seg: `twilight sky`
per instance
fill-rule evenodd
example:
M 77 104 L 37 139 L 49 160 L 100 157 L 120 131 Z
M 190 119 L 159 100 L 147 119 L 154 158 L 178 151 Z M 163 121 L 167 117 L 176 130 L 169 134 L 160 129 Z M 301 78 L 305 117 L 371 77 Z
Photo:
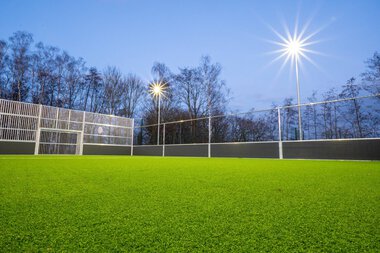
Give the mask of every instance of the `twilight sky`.
M 311 19 L 306 35 L 321 29 L 312 39 L 320 42 L 307 47 L 322 54 L 310 55 L 317 67 L 306 61 L 302 62 L 300 73 L 301 98 L 304 102 L 314 89 L 323 92 L 330 88 L 344 84 L 350 77 L 359 75 L 364 69 L 364 61 L 376 51 L 380 51 L 380 0 L 336 0 L 304 1 L 204 0 L 50 0 L 0 0 L 0 39 L 6 39 L 19 29 L 34 33 L 34 40 L 66 50 L 75 57 L 83 57 L 89 66 L 95 66 L 102 71 L 108 65 L 117 66 L 124 73 L 133 72 L 146 81 L 151 79 L 150 69 L 154 61 L 166 63 L 174 73 L 180 67 L 198 65 L 201 55 L 210 55 L 213 61 L 219 62 L 223 66 L 222 77 L 232 92 L 231 108 L 245 111 L 252 107 L 259 109 L 269 107 L 273 101 L 278 103 L 288 96 L 296 96 L 295 76 L 289 65 L 279 71 L 283 61 L 279 61 L 267 66 L 279 54 L 267 54 L 280 48 L 267 40 L 279 40 L 269 26 L 285 35 L 284 24 L 293 32 L 297 13 L 299 27 L 303 26 Z

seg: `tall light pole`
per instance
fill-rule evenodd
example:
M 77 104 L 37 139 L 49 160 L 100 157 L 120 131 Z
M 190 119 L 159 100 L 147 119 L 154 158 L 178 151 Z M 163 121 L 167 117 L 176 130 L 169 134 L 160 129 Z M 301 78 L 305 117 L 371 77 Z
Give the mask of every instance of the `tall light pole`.
M 271 28 L 273 32 L 277 35 L 280 41 L 269 41 L 272 43 L 277 45 L 281 47 L 279 50 L 275 50 L 274 53 L 280 53 L 280 55 L 273 60 L 272 63 L 285 57 L 285 60 L 281 67 L 281 70 L 287 62 L 291 61 L 292 69 L 295 64 L 296 85 L 297 91 L 298 122 L 299 140 L 303 140 L 302 123 L 302 117 L 301 108 L 300 93 L 299 70 L 302 58 L 316 66 L 316 63 L 306 54 L 320 54 L 319 52 L 306 48 L 311 45 L 319 43 L 319 41 L 313 39 L 322 29 L 317 30 L 307 35 L 306 34 L 306 30 L 309 24 L 309 22 L 300 30 L 302 31 L 298 32 L 298 22 L 295 26 L 294 32 L 295 33 L 291 34 L 287 26 L 285 26 L 285 35 L 282 35 L 278 32 L 275 29 Z
M 301 104 L 300 97 L 300 93 L 299 72 L 298 66 L 299 62 L 299 57 L 301 53 L 302 49 L 302 44 L 299 40 L 295 39 L 289 41 L 287 45 L 288 47 L 288 53 L 293 59 L 295 63 L 296 82 L 297 94 L 298 115 L 298 124 L 299 136 L 299 140 L 303 140 L 302 125 L 301 107 L 300 104 Z
M 159 145 L 160 133 L 160 109 L 161 105 L 160 107 L 161 102 L 160 104 L 161 100 L 161 92 L 158 92 L 158 115 L 157 119 L 158 117 L 157 122 L 157 145 Z
M 310 51 L 304 48 L 305 44 L 305 40 L 303 40 L 298 36 L 292 36 L 294 37 L 289 36 L 288 39 L 282 38 L 283 39 L 283 43 L 277 43 L 284 47 L 278 52 L 282 52 L 282 53 L 281 57 L 286 55 L 286 62 L 290 59 L 293 65 L 294 62 L 295 66 L 296 83 L 297 95 L 298 117 L 298 127 L 299 135 L 298 139 L 301 140 L 303 139 L 302 126 L 301 104 L 300 97 L 300 93 L 299 70 L 300 57 L 302 56 L 308 59 L 304 52 Z
M 157 145 L 159 145 L 160 141 L 160 117 L 161 119 L 160 113 L 161 101 L 161 97 L 162 95 L 165 96 L 164 92 L 165 92 L 166 87 L 165 85 L 167 84 L 160 82 L 154 82 L 150 84 L 149 90 L 150 94 L 155 98 L 156 96 L 158 100 L 158 108 L 157 127 Z

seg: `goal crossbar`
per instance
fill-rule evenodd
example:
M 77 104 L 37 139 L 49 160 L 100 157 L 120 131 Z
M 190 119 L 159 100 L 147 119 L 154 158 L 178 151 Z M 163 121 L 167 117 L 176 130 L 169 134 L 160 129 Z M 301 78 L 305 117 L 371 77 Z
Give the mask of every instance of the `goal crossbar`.
M 44 146 L 50 146 L 50 150 L 53 146 L 54 148 L 54 152 L 57 152 L 56 149 L 57 145 L 58 147 L 58 153 L 61 148 L 61 146 L 68 147 L 74 147 L 75 145 L 75 154 L 80 155 L 82 155 L 83 151 L 83 138 L 82 138 L 84 134 L 83 131 L 77 130 L 66 129 L 52 128 L 41 128 L 41 127 L 37 129 L 36 135 L 35 154 L 41 154 L 41 145 Z M 74 134 L 76 135 L 75 142 L 72 142 L 68 141 L 64 142 L 60 139 L 61 137 L 60 133 L 65 134 Z M 51 135 L 47 137 L 49 139 L 50 136 L 50 140 L 41 140 L 41 133 L 45 133 L 52 133 L 56 134 L 52 136 Z M 56 140 L 51 140 L 51 139 L 55 139 Z

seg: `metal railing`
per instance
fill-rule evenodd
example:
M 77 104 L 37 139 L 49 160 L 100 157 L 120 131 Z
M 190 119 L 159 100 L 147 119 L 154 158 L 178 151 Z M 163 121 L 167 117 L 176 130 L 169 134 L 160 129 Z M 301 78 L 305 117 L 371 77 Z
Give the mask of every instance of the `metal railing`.
M 55 144 L 54 148 L 50 148 L 53 153 L 57 150 L 57 146 L 61 146 L 65 149 L 75 144 L 77 147 L 73 148 L 76 154 L 83 154 L 83 145 L 108 145 L 129 146 L 133 146 L 133 119 L 115 116 L 55 107 L 0 99 L 0 141 L 35 142 L 36 144 L 35 154 L 41 153 L 40 148 L 48 153 L 50 152 L 47 147 L 49 143 Z M 76 143 L 66 143 L 63 136 L 72 135 L 78 136 Z M 40 137 L 45 138 L 43 141 Z
M 40 144 L 45 145 L 51 142 L 61 146 L 71 146 L 72 142 L 66 143 L 66 138 L 77 136 L 76 142 L 75 153 L 83 154 L 83 145 L 97 145 L 130 146 L 133 155 L 133 145 L 157 145 L 157 136 L 160 132 L 159 144 L 163 146 L 163 155 L 165 151 L 165 145 L 188 145 L 199 144 L 208 145 L 208 156 L 211 156 L 211 144 L 242 143 L 271 142 L 279 142 L 280 158 L 282 142 L 321 140 L 354 139 L 371 139 L 380 137 L 380 93 L 376 95 L 337 99 L 333 100 L 293 105 L 280 106 L 261 110 L 253 110 L 248 112 L 205 116 L 194 119 L 184 119 L 157 124 L 141 125 L 134 126 L 134 119 L 47 106 L 0 99 L 0 141 L 36 142 L 35 154 L 39 153 Z M 298 108 L 300 108 L 302 121 L 302 133 L 300 137 L 298 126 Z M 48 141 L 41 140 L 41 129 L 45 137 Z
M 363 139 L 380 138 L 380 94 L 350 98 L 345 98 L 294 105 L 279 106 L 267 109 L 253 110 L 248 112 L 205 116 L 194 119 L 185 119 L 167 122 L 162 119 L 161 124 L 135 125 L 134 141 L 135 145 L 157 145 L 157 133 L 160 132 L 160 139 L 159 144 L 163 146 L 163 155 L 166 145 L 209 144 L 208 157 L 211 152 L 211 144 L 266 142 L 279 142 L 279 157 L 282 158 L 282 142 L 295 141 L 342 139 Z M 301 137 L 298 127 L 298 118 L 302 118 L 302 132 Z M 298 117 L 298 107 L 301 112 L 301 117 Z

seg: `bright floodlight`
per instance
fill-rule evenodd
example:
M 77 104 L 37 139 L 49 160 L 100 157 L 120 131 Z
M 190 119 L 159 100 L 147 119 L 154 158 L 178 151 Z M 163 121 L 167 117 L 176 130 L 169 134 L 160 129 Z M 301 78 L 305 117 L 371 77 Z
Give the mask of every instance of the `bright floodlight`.
M 308 47 L 315 44 L 320 43 L 320 40 L 315 40 L 314 37 L 322 30 L 320 29 L 307 35 L 306 32 L 309 22 L 298 32 L 298 25 L 297 23 L 293 32 L 293 33 L 290 32 L 287 26 L 285 26 L 285 33 L 283 34 L 280 33 L 273 28 L 269 26 L 272 31 L 276 34 L 279 39 L 278 41 L 269 40 L 269 42 L 276 45 L 280 47 L 280 48 L 271 52 L 279 55 L 276 58 L 270 62 L 269 66 L 270 65 L 282 59 L 284 59 L 283 63 L 280 68 L 280 72 L 284 68 L 286 64 L 290 62 L 292 68 L 297 64 L 302 64 L 302 60 L 305 60 L 315 66 L 318 67 L 316 63 L 311 59 L 310 54 L 314 54 L 321 55 L 321 53 L 313 50 Z
M 301 60 L 305 59 L 310 62 L 314 65 L 316 65 L 306 53 L 318 53 L 314 51 L 307 48 L 305 48 L 313 44 L 318 43 L 318 41 L 314 41 L 310 40 L 319 32 L 319 30 L 315 32 L 308 35 L 304 35 L 309 24 L 309 21 L 303 28 L 299 33 L 298 30 L 298 24 L 297 22 L 293 34 L 290 33 L 286 25 L 285 34 L 286 35 L 282 35 L 278 32 L 275 29 L 271 28 L 274 33 L 279 37 L 280 41 L 270 41 L 281 48 L 273 52 L 281 54 L 270 63 L 273 63 L 281 59 L 285 58 L 285 59 L 280 69 L 280 72 L 289 61 L 291 62 L 291 69 L 295 65 L 296 84 L 297 92 L 298 114 L 298 128 L 299 134 L 298 139 L 303 140 L 303 135 L 302 128 L 300 91 L 299 76 L 299 65 L 301 64 Z
M 152 82 L 150 85 L 149 89 L 149 93 L 155 97 L 160 97 L 160 96 L 165 94 L 166 84 L 161 82 Z
M 161 87 L 159 86 L 154 86 L 153 92 L 156 94 L 161 93 Z
M 287 44 L 287 53 L 293 57 L 298 57 L 301 52 L 302 52 L 303 48 L 303 46 L 300 41 L 291 39 L 293 40 L 288 41 Z
M 157 111 L 157 145 L 159 145 L 160 141 L 160 128 L 161 112 L 160 114 L 161 108 L 161 96 L 165 96 L 166 83 L 164 83 L 160 81 L 161 82 L 152 82 L 149 87 L 149 92 L 153 97 L 153 98 L 157 97 L 158 98 L 157 105 L 158 110 Z

